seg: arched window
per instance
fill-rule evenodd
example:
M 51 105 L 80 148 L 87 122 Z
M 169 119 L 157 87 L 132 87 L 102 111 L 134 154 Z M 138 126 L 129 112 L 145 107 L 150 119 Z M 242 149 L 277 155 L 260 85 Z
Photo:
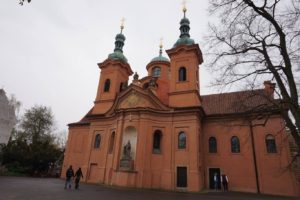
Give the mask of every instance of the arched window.
M 104 92 L 109 92 L 110 86 L 110 79 L 106 79 L 104 86 Z
M 210 137 L 209 140 L 209 153 L 217 153 L 217 142 L 215 137 Z
M 101 135 L 100 134 L 96 134 L 94 144 L 94 148 L 100 148 L 101 139 Z
M 109 151 L 108 151 L 110 155 L 113 151 L 114 145 L 115 136 L 115 132 L 112 132 L 111 135 L 110 139 L 109 143 L 110 141 L 109 146 Z
M 185 149 L 186 147 L 186 134 L 184 132 L 180 132 L 178 135 L 178 149 Z
M 155 77 L 159 77 L 161 72 L 161 71 L 160 67 L 156 67 L 154 68 L 153 68 L 152 72 L 152 76 Z
M 179 70 L 179 81 L 186 81 L 186 68 L 184 67 L 180 67 Z
M 234 153 L 239 153 L 240 151 L 240 144 L 239 140 L 237 136 L 233 136 L 231 139 L 231 152 Z
M 267 135 L 265 139 L 266 146 L 267 152 L 268 153 L 277 153 L 276 144 L 275 139 L 273 135 Z
M 160 130 L 156 130 L 153 135 L 153 153 L 161 153 L 161 142 L 162 134 Z

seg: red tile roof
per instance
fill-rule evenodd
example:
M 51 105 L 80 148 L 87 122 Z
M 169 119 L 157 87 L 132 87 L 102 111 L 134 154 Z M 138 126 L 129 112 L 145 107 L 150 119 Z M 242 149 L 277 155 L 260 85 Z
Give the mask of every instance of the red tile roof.
M 272 98 L 265 94 L 265 89 L 258 89 L 260 90 L 244 91 L 218 94 L 206 95 L 201 96 L 202 100 L 202 106 L 207 116 L 208 115 L 233 114 L 243 113 L 257 110 L 256 111 L 267 108 L 269 109 L 275 104 L 271 103 Z

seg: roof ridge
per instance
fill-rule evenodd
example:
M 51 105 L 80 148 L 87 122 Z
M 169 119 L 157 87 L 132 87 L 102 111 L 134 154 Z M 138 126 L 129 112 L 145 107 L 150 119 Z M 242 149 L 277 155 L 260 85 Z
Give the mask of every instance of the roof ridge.
M 246 93 L 255 92 L 264 91 L 264 89 L 254 89 L 256 90 L 251 90 L 237 91 L 231 92 L 219 93 L 213 94 L 201 95 L 201 97 L 213 96 L 216 95 L 214 96 L 220 95 L 233 94 L 242 93 Z

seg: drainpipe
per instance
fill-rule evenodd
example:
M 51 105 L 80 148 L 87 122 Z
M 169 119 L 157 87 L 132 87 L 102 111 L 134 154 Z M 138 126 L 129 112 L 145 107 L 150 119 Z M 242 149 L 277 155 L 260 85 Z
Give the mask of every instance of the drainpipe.
M 258 174 L 257 160 L 255 148 L 254 136 L 253 131 L 253 127 L 252 122 L 250 119 L 249 124 L 251 139 L 252 151 L 253 155 L 254 165 L 255 171 L 256 183 L 257 193 L 260 194 L 260 186 Z

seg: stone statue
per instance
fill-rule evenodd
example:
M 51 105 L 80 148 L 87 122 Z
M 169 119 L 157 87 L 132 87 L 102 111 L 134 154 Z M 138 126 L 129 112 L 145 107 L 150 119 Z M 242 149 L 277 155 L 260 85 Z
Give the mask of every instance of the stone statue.
M 123 154 L 125 158 L 130 158 L 131 156 L 131 144 L 129 139 L 126 145 L 125 145 L 123 150 Z
M 131 153 L 131 144 L 129 139 L 128 142 L 124 145 L 123 149 L 123 153 L 122 157 L 120 161 L 120 168 L 123 170 L 133 170 L 134 166 L 134 161 L 132 160 Z
M 133 80 L 136 81 L 138 81 L 139 77 L 139 76 L 136 71 L 133 77 Z

